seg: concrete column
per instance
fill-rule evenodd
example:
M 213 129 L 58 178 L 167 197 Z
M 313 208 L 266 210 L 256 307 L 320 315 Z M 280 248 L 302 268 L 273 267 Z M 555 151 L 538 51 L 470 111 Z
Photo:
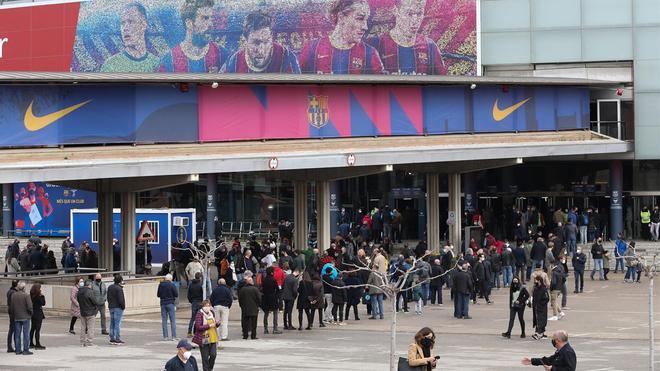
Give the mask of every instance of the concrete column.
M 98 255 L 99 259 L 99 268 L 104 268 L 111 271 L 113 267 L 112 241 L 113 239 L 113 192 L 97 192 L 98 218 L 98 231 L 99 237 L 98 241 L 99 249 Z
M 332 237 L 330 233 L 330 186 L 328 181 L 316 181 L 316 199 L 317 221 L 317 247 L 324 250 L 328 248 Z
M 307 249 L 308 223 L 308 201 L 307 182 L 303 181 L 294 181 L 294 226 L 293 247 L 300 251 Z
M 130 272 L 131 274 L 135 274 L 135 254 L 136 232 L 136 194 L 133 192 L 123 192 L 121 195 L 121 218 L 120 216 L 121 230 L 120 242 L 121 250 L 121 270 Z
M 622 233 L 624 229 L 623 211 L 622 204 L 623 182 L 623 169 L 621 160 L 614 160 L 610 162 L 610 232 L 610 238 L 615 239 L 618 233 Z
M 329 181 L 330 193 L 330 232 L 332 237 L 334 237 L 338 231 L 338 224 L 341 206 L 340 181 Z
M 206 213 L 207 217 L 206 226 L 206 236 L 211 240 L 215 240 L 215 219 L 217 215 L 217 174 L 207 174 L 207 199 L 206 206 L 207 204 Z
M 464 205 L 464 209 L 470 213 L 474 213 L 476 209 L 477 198 L 476 193 L 476 173 L 471 172 L 463 174 L 463 181 Z
M 440 248 L 440 234 L 439 227 L 440 223 L 439 200 L 439 175 L 436 173 L 426 175 L 426 195 L 427 193 L 426 202 L 426 234 L 428 247 L 430 251 L 435 251 Z
M 450 218 L 453 213 L 454 218 L 454 222 L 448 226 L 449 228 L 449 242 L 454 245 L 455 254 L 460 249 L 461 239 L 461 225 L 460 220 L 462 211 L 461 210 L 461 177 L 460 173 L 448 174 L 448 207 Z
M 2 223 L 3 231 L 3 236 L 8 237 L 12 229 L 13 221 L 13 184 L 2 184 L 2 209 L 3 225 Z

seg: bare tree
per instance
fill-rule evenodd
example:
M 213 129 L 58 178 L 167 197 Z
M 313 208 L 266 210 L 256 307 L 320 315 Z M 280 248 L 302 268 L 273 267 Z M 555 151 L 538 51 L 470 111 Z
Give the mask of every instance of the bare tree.
M 210 276 L 210 263 L 215 259 L 215 251 L 225 244 L 225 241 L 221 244 L 208 244 L 204 243 L 197 246 L 188 241 L 184 241 L 180 244 L 187 244 L 188 248 L 173 247 L 174 250 L 183 251 L 190 250 L 194 259 L 198 260 L 202 264 L 203 270 L 202 274 L 203 288 L 203 298 L 205 299 L 211 294 L 207 292 L 207 281 Z M 203 249 L 202 246 L 206 246 Z
M 362 288 L 374 288 L 383 292 L 387 299 L 391 300 L 390 345 L 390 358 L 389 363 L 390 367 L 390 371 L 396 371 L 398 363 L 396 357 L 396 337 L 397 315 L 397 294 L 410 291 L 428 281 L 445 276 L 455 269 L 457 264 L 441 274 L 427 278 L 422 282 L 418 282 L 406 287 L 406 283 L 409 277 L 418 273 L 422 268 L 418 268 L 418 263 L 431 254 L 427 251 L 425 255 L 414 260 L 409 268 L 405 270 L 396 267 L 392 273 L 383 273 L 369 268 L 370 263 L 368 260 L 366 266 L 351 264 L 344 264 L 351 270 L 338 271 L 341 273 L 348 273 L 364 271 L 370 271 L 370 274 L 376 274 L 382 284 L 376 285 L 365 283 L 358 285 L 346 285 L 342 287 L 335 286 L 330 282 L 328 282 L 329 286 L 339 289 Z

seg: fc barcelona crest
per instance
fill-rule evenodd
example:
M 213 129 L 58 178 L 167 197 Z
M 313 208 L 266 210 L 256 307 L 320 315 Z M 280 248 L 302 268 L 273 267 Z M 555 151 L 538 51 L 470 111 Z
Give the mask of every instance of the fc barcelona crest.
M 352 64 L 353 68 L 358 69 L 362 69 L 364 64 L 363 61 L 363 59 L 359 57 L 354 57 L 352 60 Z
M 308 117 L 310 125 L 316 128 L 320 128 L 328 124 L 329 119 L 328 102 L 328 97 L 324 96 L 308 95 Z
M 418 52 L 418 57 L 420 64 L 425 64 L 425 65 L 429 63 L 429 61 L 428 54 L 424 52 L 420 52 L 419 54 Z

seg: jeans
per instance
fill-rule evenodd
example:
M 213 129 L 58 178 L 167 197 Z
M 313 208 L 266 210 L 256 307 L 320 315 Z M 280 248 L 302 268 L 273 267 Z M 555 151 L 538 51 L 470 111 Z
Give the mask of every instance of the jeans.
M 220 331 L 220 339 L 225 340 L 228 338 L 228 322 L 229 318 L 230 308 L 222 305 L 218 305 L 214 307 L 216 314 L 216 318 L 220 320 L 221 324 Z
M 469 315 L 469 305 L 470 295 L 468 294 L 457 293 L 456 296 L 455 300 L 457 301 L 456 316 L 458 318 L 464 317 L 468 317 Z
M 490 288 L 495 287 L 500 288 L 500 277 L 501 271 L 497 271 L 499 272 L 493 272 L 491 276 Z
M 421 287 L 422 293 L 422 297 L 423 305 L 426 305 L 429 297 L 430 289 L 430 283 L 428 282 L 424 282 L 426 283 L 422 283 Z
M 567 287 L 566 283 L 563 283 L 561 288 L 562 302 L 561 306 L 562 308 L 567 306 Z
M 376 319 L 378 314 L 382 320 L 384 317 L 384 311 L 383 306 L 384 308 L 383 299 L 383 294 L 373 294 L 372 296 L 371 294 L 372 314 L 372 318 Z
M 635 278 L 636 271 L 635 267 L 627 267 L 627 270 L 624 279 L 629 280 L 627 279 L 634 280 Z
M 587 244 L 587 239 L 588 235 L 587 230 L 587 226 L 581 226 L 579 227 L 580 239 L 580 243 L 583 245 Z
M 442 286 L 438 286 L 432 285 L 430 287 L 430 298 L 431 304 L 436 304 L 436 298 L 438 304 L 443 304 L 442 293 Z
M 15 326 L 14 336 L 15 348 L 16 354 L 29 351 L 29 346 L 30 320 L 29 319 L 25 320 L 14 320 Z
M 540 263 L 541 268 L 543 268 L 545 267 L 543 258 L 542 260 L 533 260 L 532 258 L 532 263 L 531 270 L 532 270 L 536 269 L 536 265 Z M 528 272 L 528 277 L 532 276 L 531 275 L 531 271 L 529 274 Z
M 508 327 L 506 333 L 510 335 L 513 328 L 515 317 L 517 316 L 519 320 L 521 328 L 521 334 L 525 335 L 525 328 L 524 313 L 525 307 L 523 306 L 518 308 L 514 307 L 510 308 L 510 315 Z
M 591 277 L 593 280 L 595 272 L 598 271 L 600 280 L 604 280 L 603 260 L 602 257 L 601 259 L 593 259 L 594 263 L 594 268 L 591 273 Z
M 650 232 L 653 240 L 657 241 L 660 237 L 659 233 L 660 231 L 660 223 L 653 223 L 652 221 L 650 228 Z
M 584 283 L 584 271 L 582 270 L 576 270 L 574 271 L 575 281 L 575 291 L 577 292 L 581 292 L 583 291 Z
M 332 294 L 330 293 L 324 293 L 325 303 L 325 307 L 323 315 L 323 320 L 327 321 L 328 322 L 332 321 L 332 315 L 331 311 L 332 305 Z
M 166 338 L 168 337 L 167 324 L 167 318 L 169 317 L 171 327 L 172 337 L 175 338 L 177 337 L 176 332 L 176 318 L 175 307 L 173 303 L 171 304 L 161 305 L 161 313 L 162 329 L 163 337 Z
M 509 286 L 511 284 L 513 276 L 513 267 L 511 266 L 503 266 L 503 278 L 504 284 L 505 286 Z
M 619 267 L 620 267 L 622 272 L 624 271 L 624 261 L 623 257 L 619 256 L 616 256 L 615 261 L 615 273 L 617 272 Z
M 274 314 L 273 315 L 273 331 L 278 331 L 278 311 L 276 310 L 273 311 L 269 310 L 265 310 L 264 312 L 264 316 L 263 321 L 264 331 L 268 331 L 268 318 L 270 313 Z
M 110 324 L 109 335 L 111 340 L 121 340 L 120 333 L 121 322 L 123 315 L 123 310 L 120 308 L 110 308 Z
M 194 302 L 192 303 L 191 304 L 191 316 L 189 321 L 188 330 L 189 333 L 192 333 L 194 328 L 194 323 L 196 315 L 199 311 L 201 308 L 201 302 Z
M 203 371 L 209 371 L 213 370 L 213 369 L 217 355 L 217 343 L 210 343 L 208 344 L 204 344 L 199 347 L 200 352 L 202 361 L 202 367 Z
M 567 245 L 568 247 L 568 253 L 571 257 L 572 256 L 575 254 L 576 250 L 576 238 L 574 237 L 569 237 Z

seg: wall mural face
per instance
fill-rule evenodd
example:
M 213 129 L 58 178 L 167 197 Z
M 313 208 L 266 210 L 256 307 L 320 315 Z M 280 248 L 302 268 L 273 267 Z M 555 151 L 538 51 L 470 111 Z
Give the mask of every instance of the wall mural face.
M 105 1 L 93 0 L 81 3 L 71 65 L 71 71 L 122 72 L 276 73 L 401 74 L 446 75 L 474 75 L 476 71 L 476 0 L 293 0 L 277 1 L 245 0 Z

